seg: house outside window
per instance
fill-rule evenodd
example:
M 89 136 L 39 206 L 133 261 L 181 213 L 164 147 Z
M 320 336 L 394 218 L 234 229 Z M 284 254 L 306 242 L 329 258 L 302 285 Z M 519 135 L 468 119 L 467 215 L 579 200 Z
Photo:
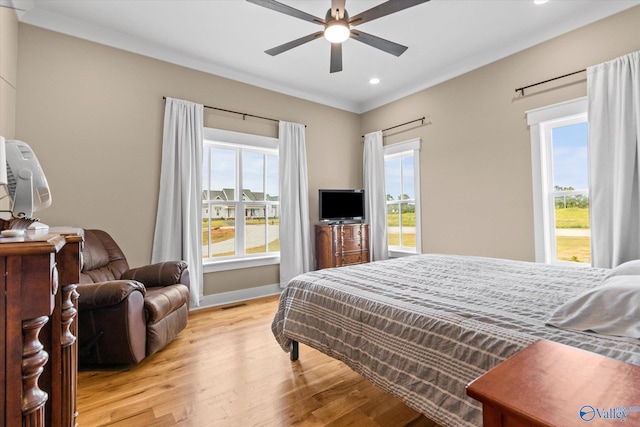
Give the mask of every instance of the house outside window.
M 205 128 L 203 150 L 202 205 L 203 221 L 202 226 L 204 271 L 209 272 L 279 263 L 280 248 L 279 231 L 280 214 L 279 205 L 278 156 L 278 140 L 273 138 Z
M 591 250 L 589 206 L 588 165 L 588 122 L 586 97 L 526 112 L 531 134 L 532 166 L 533 176 L 536 261 L 548 263 L 575 262 L 587 265 L 591 264 Z
M 419 160 L 420 138 L 400 143 L 384 146 L 385 176 L 385 182 L 387 193 L 387 220 L 389 256 L 394 257 L 421 253 L 420 194 L 420 169 Z

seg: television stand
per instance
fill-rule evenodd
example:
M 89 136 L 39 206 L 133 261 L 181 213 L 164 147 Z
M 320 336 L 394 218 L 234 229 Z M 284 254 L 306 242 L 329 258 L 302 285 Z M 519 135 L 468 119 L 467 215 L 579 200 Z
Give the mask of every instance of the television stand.
M 316 264 L 317 269 L 336 267 L 365 263 L 369 262 L 369 233 L 368 224 L 356 223 L 343 223 L 339 224 L 316 224 L 315 229 L 316 253 Z

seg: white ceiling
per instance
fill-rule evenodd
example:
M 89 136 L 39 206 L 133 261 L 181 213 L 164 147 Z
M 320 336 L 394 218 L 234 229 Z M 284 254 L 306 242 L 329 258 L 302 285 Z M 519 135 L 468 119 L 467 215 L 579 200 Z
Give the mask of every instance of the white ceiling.
M 3 4 L 11 1 L 18 10 L 21 22 L 82 38 L 346 110 L 361 113 L 444 81 L 579 27 L 640 4 L 640 0 L 552 0 L 542 5 L 534 5 L 533 0 L 434 0 L 364 24 L 358 29 L 409 47 L 402 56 L 396 57 L 353 40 L 346 41 L 343 48 L 343 72 L 329 74 L 330 43 L 322 38 L 273 57 L 263 51 L 320 30 L 320 26 L 240 0 L 0 0 Z M 280 0 L 285 4 L 322 18 L 330 6 L 331 0 Z M 346 9 L 352 16 L 383 2 L 378 0 L 346 0 Z M 374 87 L 367 82 L 377 76 L 382 82 Z

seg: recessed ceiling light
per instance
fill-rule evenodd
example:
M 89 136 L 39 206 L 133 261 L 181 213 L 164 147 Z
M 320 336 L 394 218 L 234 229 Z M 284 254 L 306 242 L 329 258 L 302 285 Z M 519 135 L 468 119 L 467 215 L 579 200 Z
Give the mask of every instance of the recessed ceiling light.
M 380 83 L 380 79 L 374 77 L 369 80 L 369 83 L 372 85 L 376 85 Z
M 534 4 L 539 5 L 543 4 L 548 2 L 550 0 L 534 0 Z

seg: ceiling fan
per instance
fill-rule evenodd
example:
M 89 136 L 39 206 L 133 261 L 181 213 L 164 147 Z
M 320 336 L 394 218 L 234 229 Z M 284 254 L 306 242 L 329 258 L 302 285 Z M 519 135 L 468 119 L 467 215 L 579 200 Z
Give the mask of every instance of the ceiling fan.
M 324 30 L 300 38 L 267 50 L 264 53 L 274 56 L 323 36 L 331 43 L 330 73 L 342 71 L 342 43 L 350 37 L 358 41 L 396 56 L 399 56 L 406 51 L 407 47 L 352 28 L 359 25 L 428 1 L 430 0 L 389 0 L 350 18 L 345 8 L 345 0 L 331 0 L 331 7 L 327 12 L 324 20 L 274 0 L 246 0 L 249 2 L 307 21 L 324 26 Z

